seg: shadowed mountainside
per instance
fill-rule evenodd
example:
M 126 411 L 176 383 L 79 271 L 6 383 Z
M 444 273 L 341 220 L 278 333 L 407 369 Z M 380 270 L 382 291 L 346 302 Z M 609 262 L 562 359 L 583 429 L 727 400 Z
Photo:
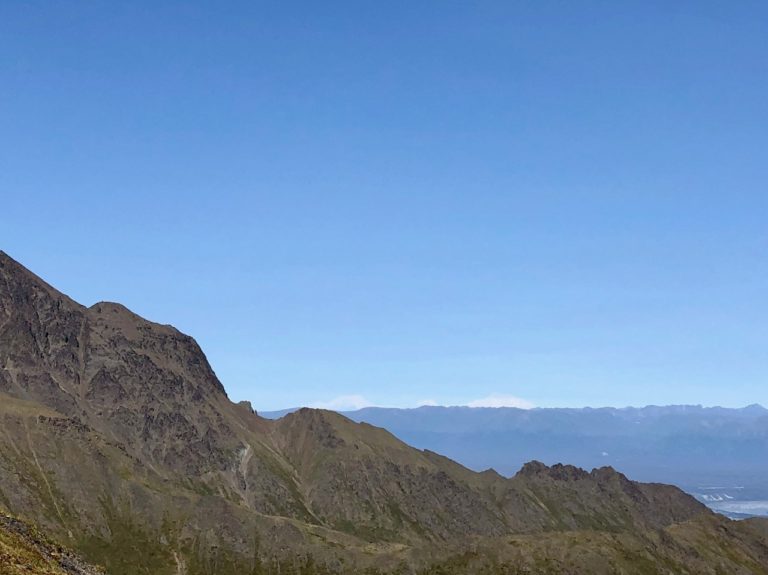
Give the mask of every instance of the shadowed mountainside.
M 569 466 L 529 463 L 511 480 L 493 472 L 475 473 L 434 452 L 414 450 L 383 429 L 352 421 L 336 413 L 304 409 L 276 421 L 262 419 L 246 404 L 232 404 L 196 342 L 172 327 L 148 322 L 118 304 L 100 303 L 88 308 L 75 303 L 0 251 L 0 507 L 33 522 L 113 574 L 356 573 L 362 572 L 447 573 L 585 572 L 621 572 L 768 573 L 768 547 L 764 523 L 735 523 L 714 514 L 675 487 L 634 483 L 607 466 L 590 472 Z

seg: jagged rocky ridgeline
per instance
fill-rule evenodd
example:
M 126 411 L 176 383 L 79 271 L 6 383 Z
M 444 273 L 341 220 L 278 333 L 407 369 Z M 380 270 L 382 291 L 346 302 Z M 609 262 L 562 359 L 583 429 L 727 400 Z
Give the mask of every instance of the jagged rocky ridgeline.
M 763 521 L 732 522 L 716 515 L 673 486 L 634 483 L 609 467 L 588 472 L 569 466 L 526 465 L 516 476 L 507 479 L 492 471 L 477 474 L 435 453 L 410 448 L 386 431 L 327 411 L 301 410 L 276 421 L 262 419 L 246 404 L 232 404 L 196 342 L 172 327 L 146 321 L 117 303 L 100 303 L 88 308 L 73 302 L 0 251 L 0 508 L 30 521 L 112 574 L 360 573 L 364 571 L 402 573 L 768 573 L 768 529 Z

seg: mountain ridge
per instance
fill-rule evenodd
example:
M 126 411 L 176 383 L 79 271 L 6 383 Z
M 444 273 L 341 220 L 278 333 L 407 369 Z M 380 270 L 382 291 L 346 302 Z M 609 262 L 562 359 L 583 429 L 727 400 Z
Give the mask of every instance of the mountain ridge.
M 306 573 L 409 572 L 505 572 L 549 565 L 543 572 L 559 573 L 585 562 L 578 554 L 559 555 L 549 547 L 570 538 L 592 554 L 599 573 L 626 561 L 627 545 L 636 546 L 649 564 L 677 563 L 708 574 L 712 552 L 729 550 L 728 566 L 735 572 L 768 572 L 761 534 L 718 517 L 675 487 L 637 484 L 609 467 L 586 473 L 570 466 L 529 465 L 526 472 L 508 479 L 493 473 L 478 474 L 437 453 L 412 448 L 383 428 L 355 422 L 335 412 L 305 409 L 274 422 L 260 417 L 249 405 L 232 403 L 196 341 L 172 327 L 147 321 L 118 304 L 99 303 L 87 309 L 54 289 L 6 255 L 0 254 L 0 488 L 0 508 L 33 521 L 115 575 L 139 573 L 165 574 Z M 713 550 L 681 541 L 696 529 L 708 535 L 725 526 L 730 534 Z
M 680 406 L 649 406 L 641 408 L 541 408 L 530 409 L 428 406 L 410 409 L 388 408 L 367 408 L 342 414 L 354 420 L 385 427 L 407 443 L 416 447 L 440 452 L 476 471 L 493 468 L 505 476 L 512 476 L 527 460 L 538 459 L 550 465 L 564 461 L 589 469 L 606 465 L 617 467 L 636 480 L 677 484 L 704 500 L 708 489 L 715 486 L 734 487 L 727 495 L 748 500 L 768 500 L 768 410 L 754 404 L 743 408 Z M 268 418 L 284 416 L 284 412 L 262 412 L 261 416 Z
M 372 406 L 355 409 L 329 409 L 336 412 L 344 414 L 367 413 L 382 411 L 400 412 L 459 411 L 482 413 L 516 412 L 525 413 L 550 412 L 622 412 L 626 413 L 635 412 L 651 412 L 655 411 L 682 412 L 700 411 L 705 412 L 738 412 L 746 414 L 763 415 L 768 413 L 768 409 L 759 403 L 753 403 L 740 407 L 706 406 L 699 404 L 649 404 L 641 406 L 625 406 L 621 407 L 611 406 L 555 407 L 536 407 L 524 408 L 508 406 L 486 407 L 463 405 L 423 405 L 411 407 L 396 407 Z M 262 416 L 271 419 L 276 419 L 304 408 L 316 409 L 306 406 L 273 410 L 259 410 Z

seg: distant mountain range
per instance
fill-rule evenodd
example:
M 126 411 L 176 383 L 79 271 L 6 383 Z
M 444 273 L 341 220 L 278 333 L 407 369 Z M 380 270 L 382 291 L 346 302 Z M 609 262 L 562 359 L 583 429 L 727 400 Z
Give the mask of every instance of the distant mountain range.
M 102 302 L 89 307 L 79 305 L 0 251 L 0 573 L 69 574 L 99 572 L 63 549 L 71 548 L 91 564 L 103 566 L 109 575 L 396 575 L 621 573 L 768 574 L 768 520 L 729 521 L 674 486 L 634 482 L 608 465 L 588 471 L 569 465 L 528 462 L 510 479 L 490 471 L 476 473 L 438 453 L 411 447 L 384 429 L 330 411 L 303 409 L 275 421 L 259 417 L 247 403 L 232 403 L 196 341 L 171 326 L 149 322 L 117 303 Z M 488 418 L 489 431 L 499 425 Z
M 588 469 L 608 465 L 620 469 L 633 479 L 677 484 L 722 511 L 729 510 L 768 514 L 768 503 L 754 505 L 768 499 L 768 410 L 758 404 L 739 409 L 693 406 L 651 406 L 638 408 L 529 409 L 501 408 L 440 407 L 426 406 L 414 409 L 370 408 L 342 413 L 351 419 L 385 428 L 409 444 L 441 453 L 475 470 L 493 469 L 506 476 L 514 475 L 525 462 L 535 459 L 552 464 L 566 461 Z M 279 418 L 292 410 L 261 412 L 262 417 Z

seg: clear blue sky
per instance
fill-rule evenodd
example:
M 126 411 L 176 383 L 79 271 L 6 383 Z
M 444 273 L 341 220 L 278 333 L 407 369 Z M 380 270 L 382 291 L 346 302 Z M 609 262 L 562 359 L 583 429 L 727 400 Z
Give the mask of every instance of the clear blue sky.
M 489 397 L 512 396 L 540 406 L 693 403 L 735 405 L 768 401 L 768 7 L 765 2 L 449 2 L 1 2 L 0 14 L 0 247 L 83 304 L 115 299 L 154 321 L 173 324 L 198 339 L 233 399 L 251 399 L 257 408 L 369 402 L 382 405 L 463 404 Z

